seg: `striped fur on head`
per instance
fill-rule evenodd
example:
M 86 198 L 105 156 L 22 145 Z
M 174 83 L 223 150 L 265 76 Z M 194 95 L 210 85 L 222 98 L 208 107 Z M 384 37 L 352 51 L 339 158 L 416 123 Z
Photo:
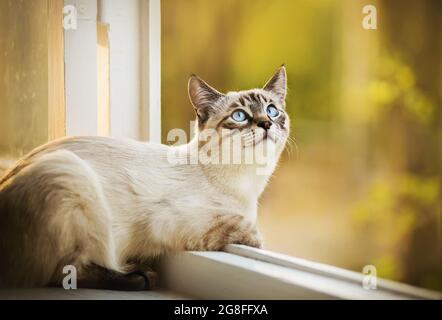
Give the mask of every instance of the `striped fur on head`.
M 256 136 L 265 135 L 264 130 L 258 125 L 264 121 L 270 122 L 271 126 L 270 132 L 278 144 L 284 145 L 289 133 L 289 118 L 285 110 L 285 100 L 287 88 L 286 71 L 285 67 L 281 66 L 262 88 L 235 92 L 221 93 L 196 76 L 192 74 L 188 86 L 190 99 L 197 115 L 198 129 L 200 132 L 206 129 L 214 129 L 218 131 L 223 129 L 239 131 L 244 136 L 248 135 Z M 243 110 L 247 115 L 247 121 L 242 122 L 238 122 L 233 119 L 232 114 L 237 110 Z M 274 105 L 279 112 L 278 116 L 274 118 L 269 117 L 266 110 L 269 105 Z

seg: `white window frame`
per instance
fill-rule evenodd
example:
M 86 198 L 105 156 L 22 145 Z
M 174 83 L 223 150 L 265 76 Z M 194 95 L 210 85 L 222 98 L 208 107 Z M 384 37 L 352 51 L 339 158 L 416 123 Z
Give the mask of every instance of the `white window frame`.
M 161 138 L 161 29 L 160 0 L 64 0 L 64 5 L 73 5 L 77 10 L 77 30 L 65 30 L 66 132 L 67 136 L 78 135 L 102 135 L 98 122 L 99 108 L 99 92 L 97 72 L 97 59 L 90 59 L 97 56 L 97 23 L 109 24 L 108 34 L 110 46 L 110 77 L 109 81 L 110 101 L 109 119 L 104 120 L 110 124 L 109 136 L 131 138 L 159 143 Z
M 162 258 L 159 264 L 163 284 L 166 289 L 191 297 L 213 299 L 442 299 L 440 293 L 377 278 L 377 290 L 363 289 L 363 274 L 276 253 L 239 245 L 228 245 L 224 252 L 187 252 Z M 66 50 L 66 93 L 67 115 L 67 134 L 98 134 L 97 120 L 96 67 L 92 62 L 86 63 L 80 58 L 96 51 L 96 34 L 94 35 L 97 13 L 97 0 L 65 0 L 65 3 L 71 3 L 82 8 L 79 13 L 78 30 L 65 32 Z M 138 137 L 128 134 L 132 137 L 160 143 L 161 131 L 161 48 L 161 36 L 160 0 L 140 0 L 140 27 L 141 45 L 138 45 L 142 56 L 147 58 L 141 59 L 141 113 L 145 127 Z M 121 18 L 118 12 L 122 0 L 107 0 L 103 21 L 110 23 L 110 41 L 120 31 L 115 29 L 114 23 L 123 25 L 134 17 Z M 124 112 L 131 112 L 123 109 L 125 105 L 111 105 L 111 135 L 116 136 L 127 133 L 124 129 L 115 133 L 115 128 L 123 128 L 128 123 L 121 123 Z M 124 76 L 124 70 L 115 71 L 111 65 L 111 85 L 119 82 L 114 76 Z M 111 42 L 111 54 L 118 55 L 124 49 Z M 80 119 L 83 127 L 77 128 L 74 123 Z M 119 57 L 120 61 L 131 57 Z M 131 0 L 132 5 L 136 0 Z

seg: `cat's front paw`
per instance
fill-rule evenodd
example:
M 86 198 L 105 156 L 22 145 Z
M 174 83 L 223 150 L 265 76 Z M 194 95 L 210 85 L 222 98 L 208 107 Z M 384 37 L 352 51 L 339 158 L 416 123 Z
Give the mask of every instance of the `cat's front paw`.
M 256 227 L 256 225 L 246 219 L 241 215 L 222 215 L 215 217 L 214 221 L 209 229 L 196 244 L 196 250 L 218 251 L 223 249 L 228 244 L 241 244 L 258 248 L 262 248 L 262 238 Z
M 256 227 L 254 229 L 245 240 L 244 243 L 236 243 L 238 244 L 242 244 L 261 249 L 263 248 L 263 243 L 264 245 L 263 239 L 261 234 Z

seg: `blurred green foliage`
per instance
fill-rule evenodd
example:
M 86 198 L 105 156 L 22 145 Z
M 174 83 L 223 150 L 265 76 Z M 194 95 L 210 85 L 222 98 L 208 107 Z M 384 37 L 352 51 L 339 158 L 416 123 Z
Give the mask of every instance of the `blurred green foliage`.
M 365 199 L 355 205 L 353 217 L 356 226 L 362 232 L 369 227 L 371 235 L 370 239 L 374 246 L 391 248 L 391 253 L 387 256 L 381 255 L 374 259 L 374 265 L 378 267 L 380 276 L 395 279 L 401 279 L 404 275 L 402 270 L 403 250 L 412 241 L 412 237 L 418 229 L 429 227 L 432 232 L 437 233 L 439 220 L 441 202 L 440 198 L 439 181 L 435 178 L 422 178 L 418 176 L 406 175 L 393 178 L 384 178 L 380 181 L 375 181 L 370 187 Z M 437 263 L 438 251 L 437 242 L 433 245 L 426 248 L 426 254 L 433 258 Z M 434 279 L 441 276 L 438 272 L 433 272 Z M 428 271 L 426 276 L 430 275 L 433 271 Z M 434 284 L 432 287 L 438 288 Z M 423 282 L 418 284 L 425 285 Z
M 428 125 L 434 118 L 436 104 L 428 98 L 422 90 L 417 86 L 415 75 L 411 67 L 406 65 L 398 58 L 394 58 L 387 54 L 384 54 L 379 57 L 378 76 L 369 83 L 367 90 L 367 97 L 373 106 L 372 120 L 376 121 L 382 112 L 387 112 L 389 107 L 398 105 L 406 111 L 412 119 L 423 125 Z
M 364 265 L 374 264 L 381 276 L 435 289 L 442 290 L 441 195 L 440 185 L 442 132 L 441 125 L 441 2 L 433 0 L 417 1 L 369 1 L 378 8 L 378 30 L 364 30 L 361 25 L 362 7 L 368 3 L 362 0 L 217 0 L 163 0 L 162 5 L 162 116 L 163 143 L 171 128 L 183 128 L 189 132 L 189 121 L 195 117 L 187 95 L 187 79 L 194 72 L 221 91 L 238 90 L 262 86 L 278 66 L 285 62 L 288 74 L 287 108 L 292 120 L 292 136 L 297 142 L 299 153 L 286 154 L 261 201 L 259 219 L 268 248 L 361 271 Z

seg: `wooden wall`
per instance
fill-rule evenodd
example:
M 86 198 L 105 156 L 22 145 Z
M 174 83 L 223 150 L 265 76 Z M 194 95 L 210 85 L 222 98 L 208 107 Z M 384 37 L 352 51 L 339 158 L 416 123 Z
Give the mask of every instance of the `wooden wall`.
M 63 0 L 38 0 L 26 1 L 0 0 L 0 159 L 14 159 L 21 156 L 37 146 L 57 137 L 63 136 L 65 132 L 64 115 L 64 78 L 62 12 Z

